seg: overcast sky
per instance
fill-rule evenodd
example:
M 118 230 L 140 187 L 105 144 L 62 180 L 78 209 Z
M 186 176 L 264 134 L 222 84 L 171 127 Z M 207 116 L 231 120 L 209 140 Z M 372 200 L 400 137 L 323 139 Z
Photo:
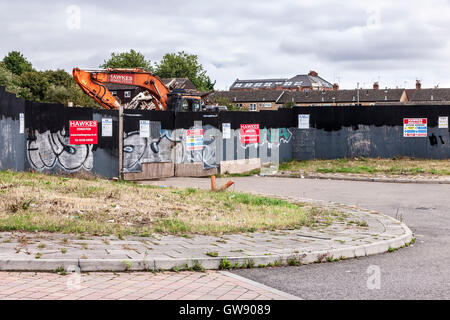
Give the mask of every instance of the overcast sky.
M 313 70 L 330 82 L 338 82 L 342 88 L 355 88 L 357 83 L 365 87 L 371 87 L 374 81 L 379 81 L 381 87 L 414 87 L 416 78 L 422 80 L 423 87 L 450 87 L 450 0 L 407 1 L 315 0 L 229 0 L 225 1 L 207 0 L 95 1 L 44 1 L 0 0 L 0 58 L 12 50 L 21 51 L 38 70 L 62 68 L 70 71 L 73 67 L 96 68 L 113 52 L 127 51 L 132 48 L 141 52 L 151 61 L 158 61 L 165 53 L 183 50 L 197 55 L 211 78 L 217 81 L 216 89 L 228 89 L 235 79 L 274 78 L 287 78 Z

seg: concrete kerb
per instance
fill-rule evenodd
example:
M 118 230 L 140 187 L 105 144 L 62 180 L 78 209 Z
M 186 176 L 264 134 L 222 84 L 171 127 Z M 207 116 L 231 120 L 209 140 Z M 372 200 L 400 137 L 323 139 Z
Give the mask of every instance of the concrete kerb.
M 343 175 L 339 176 L 332 175 L 328 175 L 300 174 L 292 172 L 287 172 L 284 174 L 277 173 L 279 174 L 270 175 L 270 177 L 291 178 L 313 179 L 330 180 L 352 181 L 367 182 L 393 183 L 405 183 L 428 184 L 450 184 L 450 180 L 429 179 L 419 178 L 421 179 L 398 178 L 367 177 L 363 177 L 347 176 Z
M 146 271 L 163 271 L 194 270 L 199 271 L 204 269 L 213 270 L 222 269 L 266 267 L 291 265 L 293 266 L 339 260 L 374 255 L 401 248 L 412 242 L 414 233 L 403 223 L 386 215 L 378 213 L 379 216 L 389 221 L 391 226 L 398 226 L 403 232 L 392 238 L 378 241 L 367 244 L 307 252 L 291 248 L 288 253 L 266 255 L 234 256 L 175 258 L 170 259 L 166 258 L 120 259 L 32 259 L 22 259 L 0 258 L 0 271 L 42 271 L 73 270 L 75 269 L 84 272 L 108 271 L 113 272 Z M 338 205 L 336 203 L 317 200 L 303 199 L 295 199 L 296 202 L 307 202 L 318 204 Z M 375 212 L 369 210 L 358 209 L 366 214 Z M 343 206 L 354 210 L 354 206 Z M 278 197 L 286 199 L 294 200 L 286 197 Z

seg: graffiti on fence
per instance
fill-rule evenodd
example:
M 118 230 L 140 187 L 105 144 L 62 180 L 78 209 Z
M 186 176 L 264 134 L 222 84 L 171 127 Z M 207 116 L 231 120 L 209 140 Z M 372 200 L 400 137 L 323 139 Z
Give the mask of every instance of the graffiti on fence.
M 289 129 L 285 128 L 273 129 L 263 128 L 260 132 L 260 143 L 244 144 L 241 143 L 241 147 L 245 149 L 251 147 L 255 147 L 255 148 L 264 146 L 266 144 L 269 149 L 274 148 L 278 148 L 281 144 L 285 144 L 289 143 L 292 137 L 292 133 Z M 237 130 L 235 132 L 239 133 Z
M 144 138 L 140 136 L 139 131 L 135 131 L 124 134 L 123 159 L 123 164 L 124 172 L 142 172 L 142 163 L 159 162 L 172 162 L 172 149 L 182 141 L 180 140 L 172 139 L 171 131 L 167 130 L 161 130 L 159 138 Z
M 64 129 L 63 129 L 54 133 L 47 131 L 40 133 L 36 130 L 34 130 L 27 136 L 27 156 L 29 163 L 34 170 L 40 171 L 58 169 L 68 172 L 75 172 L 83 169 L 89 171 L 93 169 L 93 145 L 69 145 L 69 136 Z

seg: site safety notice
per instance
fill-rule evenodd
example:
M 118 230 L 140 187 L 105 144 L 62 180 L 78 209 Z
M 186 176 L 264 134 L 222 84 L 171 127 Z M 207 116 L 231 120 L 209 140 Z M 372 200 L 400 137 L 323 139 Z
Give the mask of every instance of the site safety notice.
M 427 118 L 404 118 L 403 121 L 404 137 L 427 137 Z
M 70 138 L 69 143 L 74 145 L 85 144 L 98 144 L 98 126 L 97 121 L 85 120 L 69 120 L 69 130 Z

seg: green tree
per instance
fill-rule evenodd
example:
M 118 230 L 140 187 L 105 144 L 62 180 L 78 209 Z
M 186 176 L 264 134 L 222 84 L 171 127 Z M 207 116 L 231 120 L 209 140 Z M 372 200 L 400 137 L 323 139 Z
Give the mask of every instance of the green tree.
M 51 84 L 57 86 L 69 86 L 74 83 L 75 83 L 73 78 L 71 74 L 62 69 L 57 69 L 56 71 L 54 70 L 47 70 L 43 72 L 43 74 L 47 79 L 50 85 Z
M 0 86 L 6 87 L 5 88 L 7 92 L 13 93 L 20 97 L 30 100 L 32 97 L 32 95 L 28 88 L 22 88 L 20 82 L 20 78 L 12 73 L 9 69 L 6 68 L 4 64 L 0 61 Z
M 33 71 L 28 71 L 30 72 L 25 72 L 21 74 L 20 79 L 20 86 L 23 88 L 28 88 L 32 95 L 32 100 L 40 102 L 44 102 L 45 100 L 46 93 L 50 85 L 48 80 L 45 76 L 43 72 Z
M 188 78 L 196 87 L 200 91 L 205 91 L 214 90 L 215 81 L 211 81 L 210 77 L 206 75 L 206 72 L 198 61 L 197 55 L 189 54 L 183 51 L 176 53 L 167 53 L 159 63 L 155 63 L 155 74 L 162 78 Z
M 117 53 L 112 53 L 110 58 L 108 60 L 104 60 L 104 63 L 99 68 L 140 68 L 153 73 L 153 69 L 150 61 L 145 59 L 145 56 L 141 53 L 131 49 L 130 52 L 126 52 L 115 54 Z
M 8 55 L 4 57 L 3 62 L 4 66 L 14 74 L 20 76 L 22 73 L 32 71 L 33 69 L 32 65 L 20 52 L 16 51 L 12 51 L 8 53 Z
M 288 102 L 285 103 L 285 105 L 284 103 L 282 107 L 285 108 L 292 108 L 296 106 L 295 102 L 291 101 Z

